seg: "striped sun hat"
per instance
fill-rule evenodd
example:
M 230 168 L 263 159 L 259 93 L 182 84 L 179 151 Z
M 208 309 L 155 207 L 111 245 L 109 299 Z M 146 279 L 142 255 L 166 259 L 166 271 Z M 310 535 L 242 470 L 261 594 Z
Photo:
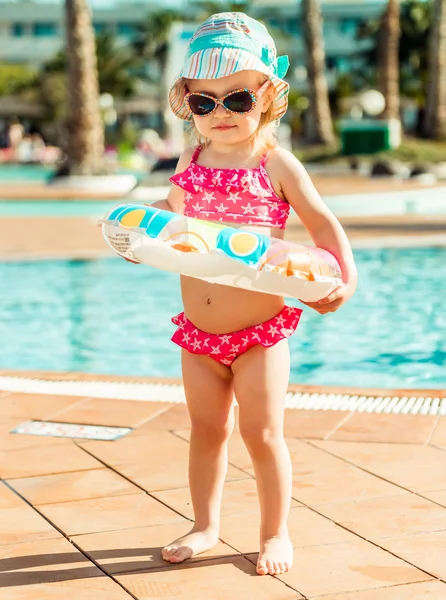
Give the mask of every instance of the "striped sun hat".
M 273 119 L 280 119 L 286 112 L 288 101 L 289 84 L 283 80 L 289 65 L 288 56 L 277 57 L 275 43 L 264 25 L 240 12 L 226 12 L 212 15 L 199 27 L 191 39 L 187 51 L 183 68 L 172 84 L 169 93 L 169 103 L 175 115 L 184 120 L 192 120 L 192 114 L 184 100 L 186 90 L 183 78 L 194 79 L 209 79 L 225 77 L 240 71 L 249 70 L 259 71 L 269 77 L 276 90 L 276 94 L 273 103 Z

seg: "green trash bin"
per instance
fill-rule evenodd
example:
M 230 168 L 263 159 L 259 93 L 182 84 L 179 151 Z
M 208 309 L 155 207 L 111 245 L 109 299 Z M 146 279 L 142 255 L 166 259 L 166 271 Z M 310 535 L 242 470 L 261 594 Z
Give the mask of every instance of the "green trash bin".
M 370 154 L 398 147 L 401 141 L 401 129 L 399 121 L 395 120 L 362 119 L 360 120 L 344 120 L 340 122 L 341 144 L 341 154 L 346 155 Z

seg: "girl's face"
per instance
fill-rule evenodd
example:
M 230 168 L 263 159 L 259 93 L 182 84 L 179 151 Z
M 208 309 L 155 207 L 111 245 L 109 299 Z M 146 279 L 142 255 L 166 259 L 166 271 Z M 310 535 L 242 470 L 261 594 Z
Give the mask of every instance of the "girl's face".
M 222 144 L 234 144 L 242 142 L 250 138 L 258 128 L 262 113 L 266 112 L 271 102 L 270 96 L 267 89 L 261 95 L 253 110 L 248 113 L 235 114 L 219 104 L 211 114 L 204 116 L 193 115 L 195 127 L 202 136 L 212 141 Z M 220 99 L 224 96 L 233 91 L 244 88 L 257 92 L 262 87 L 263 79 L 260 73 L 253 71 L 242 71 L 226 77 L 214 79 L 186 80 L 188 92 L 201 92 Z

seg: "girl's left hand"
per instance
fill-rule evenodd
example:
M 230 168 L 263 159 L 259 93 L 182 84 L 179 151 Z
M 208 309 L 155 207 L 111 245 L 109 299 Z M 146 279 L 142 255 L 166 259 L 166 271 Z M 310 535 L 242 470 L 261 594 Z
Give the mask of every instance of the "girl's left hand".
M 308 302 L 300 301 L 304 304 L 315 310 L 321 314 L 326 314 L 337 310 L 352 297 L 356 289 L 356 285 L 350 285 L 343 283 L 330 293 L 327 297 L 315 302 Z

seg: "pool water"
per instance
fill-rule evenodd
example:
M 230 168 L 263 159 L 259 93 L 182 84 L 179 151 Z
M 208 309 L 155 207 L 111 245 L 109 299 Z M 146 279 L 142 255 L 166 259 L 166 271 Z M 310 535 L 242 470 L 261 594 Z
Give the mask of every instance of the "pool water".
M 0 263 L 0 369 L 75 371 L 110 374 L 150 376 L 180 376 L 180 351 L 169 339 L 174 330 L 169 318 L 181 311 L 178 277 L 169 273 L 127 263 L 119 259 L 112 258 L 93 261 L 48 261 Z M 321 316 L 307 307 L 297 331 L 290 340 L 292 359 L 291 381 L 308 384 L 383 387 L 446 388 L 446 316 L 444 296 L 444 267 L 446 260 L 446 248 L 359 250 L 355 252 L 360 276 L 358 291 L 352 300 L 337 313 Z

